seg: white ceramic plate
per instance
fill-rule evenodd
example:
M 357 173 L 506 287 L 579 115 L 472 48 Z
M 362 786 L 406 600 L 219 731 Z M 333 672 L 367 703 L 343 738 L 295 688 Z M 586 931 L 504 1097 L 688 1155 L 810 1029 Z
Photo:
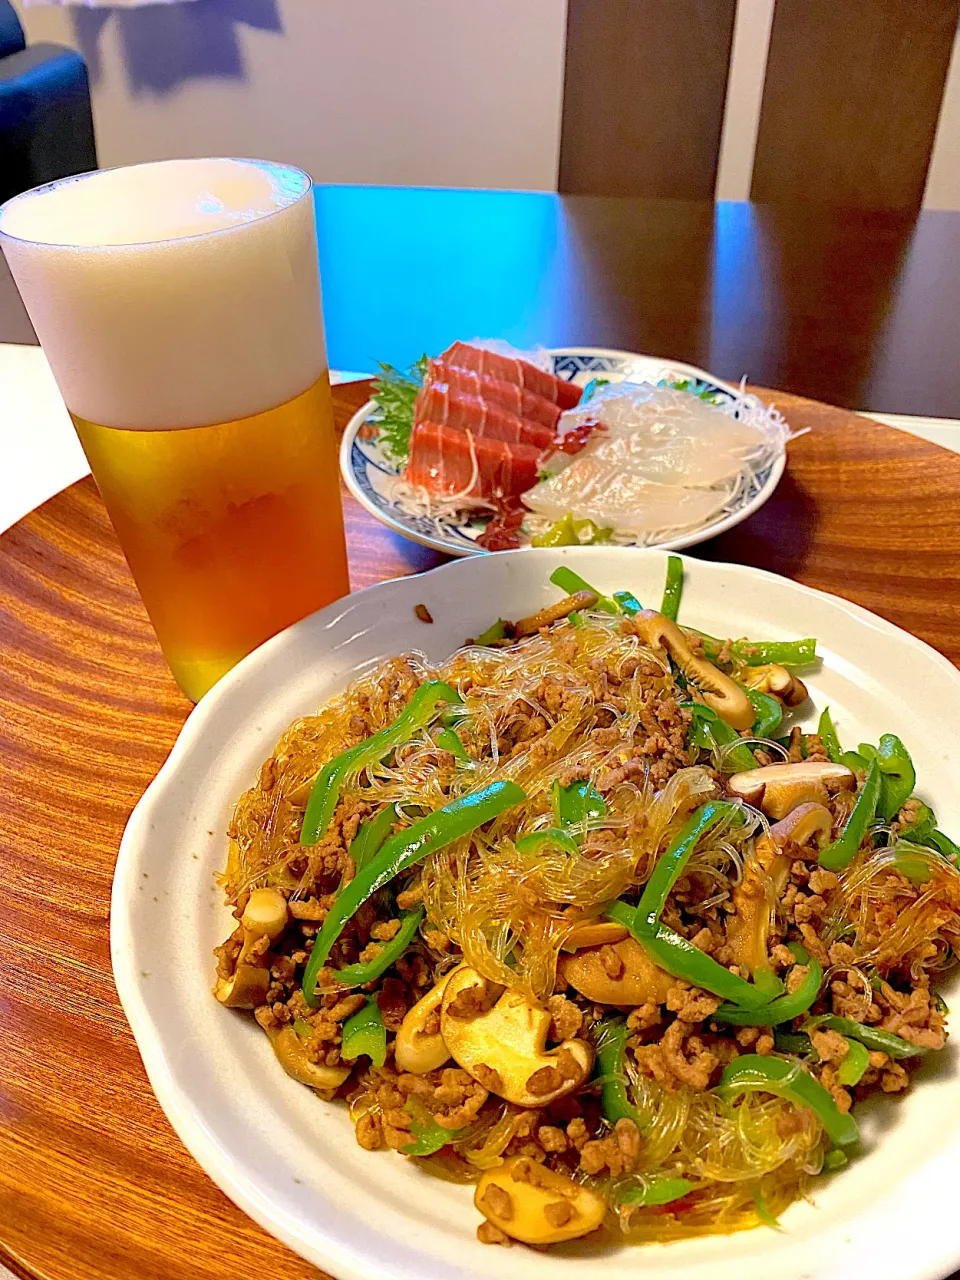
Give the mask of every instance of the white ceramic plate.
M 485 553 L 475 541 L 485 524 L 479 521 L 456 522 L 415 512 L 393 494 L 391 483 L 401 469 L 379 448 L 373 417 L 376 407 L 371 399 L 351 418 L 342 438 L 340 452 L 341 473 L 351 493 L 375 518 L 404 536 L 431 548 L 457 557 Z M 630 379 L 656 382 L 666 378 L 694 379 L 698 391 L 712 392 L 725 398 L 737 395 L 737 389 L 694 366 L 612 349 L 578 347 L 549 349 L 555 375 L 584 386 L 592 379 L 600 376 L 614 382 Z M 778 484 L 786 464 L 786 453 L 783 449 L 771 464 L 760 471 L 752 483 L 723 514 L 702 529 L 667 539 L 656 545 L 664 549 L 681 550 L 717 536 L 743 521 L 767 501 Z
M 275 1236 L 342 1280 L 558 1280 L 793 1280 L 934 1280 L 960 1264 L 960 1223 L 955 1204 L 960 1178 L 960 1068 L 953 1047 L 923 1068 L 908 1095 L 859 1109 L 867 1151 L 846 1170 L 819 1185 L 813 1204 L 792 1205 L 778 1231 L 768 1229 L 642 1248 L 597 1249 L 581 1242 L 547 1253 L 480 1246 L 470 1188 L 438 1182 L 395 1154 L 361 1151 L 344 1108 L 324 1103 L 283 1074 L 254 1020 L 218 1006 L 212 996 L 212 950 L 228 933 L 231 920 L 211 879 L 227 857 L 225 830 L 233 804 L 288 723 L 342 689 L 351 677 L 388 655 L 416 647 L 439 660 L 497 616 L 518 617 L 557 597 L 547 576 L 564 559 L 605 592 L 629 587 L 641 601 L 659 602 L 667 557 L 661 552 L 614 548 L 530 551 L 475 557 L 363 591 L 308 618 L 261 647 L 220 682 L 190 716 L 169 759 L 135 811 L 123 838 L 114 884 L 111 922 L 113 966 L 118 989 L 160 1104 L 188 1148 L 223 1191 Z M 823 661 L 808 679 L 817 709 L 829 702 L 846 745 L 896 731 L 914 754 L 922 795 L 933 803 L 947 832 L 960 832 L 956 735 L 960 712 L 960 672 L 928 646 L 856 606 L 751 568 L 688 560 L 682 619 L 714 634 L 766 638 L 818 636 Z M 417 621 L 414 604 L 428 606 L 435 624 Z

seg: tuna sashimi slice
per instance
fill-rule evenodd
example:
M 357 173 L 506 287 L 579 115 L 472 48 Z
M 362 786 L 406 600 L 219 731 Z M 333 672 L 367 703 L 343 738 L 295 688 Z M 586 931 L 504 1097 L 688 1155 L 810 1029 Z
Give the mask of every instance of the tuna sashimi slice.
M 560 406 L 525 387 L 468 369 L 445 364 L 439 360 L 429 360 L 426 384 L 437 383 L 447 385 L 451 390 L 482 398 L 487 403 L 500 405 L 520 417 L 547 427 L 551 433 L 556 431 L 561 411 Z
M 440 358 L 443 363 L 518 385 L 556 404 L 562 409 L 572 408 L 580 402 L 581 389 L 574 384 L 557 378 L 527 362 L 460 342 L 455 342 Z
M 537 480 L 539 451 L 535 446 L 523 443 L 515 444 L 492 438 L 476 438 L 464 431 L 430 421 L 419 421 L 412 430 L 410 454 L 404 475 L 409 482 L 422 487 L 432 494 L 447 496 L 459 495 L 497 499 L 517 495 L 534 485 Z
M 415 407 L 415 422 L 428 421 L 460 430 L 470 430 L 476 438 L 489 438 L 514 443 L 530 444 L 542 451 L 553 442 L 553 434 L 550 428 L 537 422 L 528 421 L 499 404 L 489 403 L 480 397 L 456 390 L 441 382 L 427 383 L 418 396 Z

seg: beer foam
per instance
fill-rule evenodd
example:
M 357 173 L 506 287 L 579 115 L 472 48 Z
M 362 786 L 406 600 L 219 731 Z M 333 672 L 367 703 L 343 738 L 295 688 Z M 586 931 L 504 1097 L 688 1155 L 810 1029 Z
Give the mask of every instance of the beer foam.
M 159 429 L 198 426 L 245 417 L 287 402 L 311 385 L 326 368 L 314 212 L 309 178 L 299 170 L 254 160 L 209 159 L 159 162 L 71 177 L 16 197 L 0 208 L 0 243 L 69 410 L 100 425 L 136 429 Z

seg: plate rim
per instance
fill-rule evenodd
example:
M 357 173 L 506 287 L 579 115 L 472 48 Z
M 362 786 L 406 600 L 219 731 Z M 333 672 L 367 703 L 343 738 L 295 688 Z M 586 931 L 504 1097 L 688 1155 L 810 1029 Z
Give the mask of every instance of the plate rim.
M 413 542 L 444 554 L 460 558 L 491 553 L 476 545 L 463 545 L 411 529 L 389 511 L 371 500 L 358 481 L 352 463 L 353 446 L 360 429 L 367 421 L 376 401 L 369 399 L 352 415 L 343 432 L 338 453 L 341 476 L 350 493 L 366 511 L 386 527 Z M 646 547 L 626 547 L 627 550 L 647 550 L 680 551 L 717 537 L 750 517 L 772 497 L 787 466 L 787 450 L 783 444 L 772 464 L 767 481 L 747 504 L 702 528 Z M 579 355 L 658 361 L 662 358 L 613 348 L 577 346 L 543 348 L 550 356 Z M 694 365 L 681 361 L 663 359 L 663 366 L 701 379 L 734 395 L 740 394 L 740 388 Z
M 291 626 L 247 656 L 206 695 L 186 719 L 167 758 L 133 810 L 122 836 L 112 885 L 110 911 L 111 961 L 118 995 L 138 1047 L 151 1087 L 164 1113 L 193 1158 L 223 1192 L 269 1234 L 315 1265 L 330 1269 L 342 1280 L 370 1280 L 372 1255 L 361 1246 L 348 1249 L 339 1241 L 318 1232 L 309 1242 L 267 1210 L 242 1176 L 235 1175 L 233 1162 L 221 1154 L 216 1141 L 203 1124 L 203 1113 L 192 1098 L 186 1096 L 167 1069 L 164 1039 L 149 1014 L 135 972 L 122 963 L 124 949 L 129 953 L 131 919 L 126 909 L 133 906 L 134 862 L 141 831 L 149 828 L 151 811 L 178 776 L 179 767 L 224 702 L 254 669 L 271 663 L 288 635 L 321 615 L 333 616 L 342 600 Z M 694 562 L 710 573 L 787 583 L 802 597 L 823 598 L 847 615 L 925 654 L 960 688 L 960 670 L 932 645 L 853 601 L 754 566 L 722 561 L 701 561 L 694 557 Z M 935 1280 L 946 1267 L 960 1266 L 960 1235 L 948 1248 L 941 1238 L 930 1237 L 930 1252 L 902 1269 L 898 1280 Z M 602 551 L 663 559 L 667 553 L 664 548 L 525 548 L 524 555 L 544 559 Z M 407 582 L 459 572 L 456 559 L 422 573 L 376 583 L 345 598 L 351 602 L 361 596 L 369 599 Z M 960 1145 L 935 1157 L 956 1171 L 960 1166 Z M 438 1262 L 438 1273 L 451 1280 L 454 1275 L 476 1275 Z M 810 1279 L 839 1280 L 833 1271 L 810 1271 Z M 409 1272 L 387 1266 L 380 1274 L 409 1277 Z M 488 554 L 513 558 L 513 551 Z M 676 1273 L 685 1277 L 688 1271 L 682 1266 Z

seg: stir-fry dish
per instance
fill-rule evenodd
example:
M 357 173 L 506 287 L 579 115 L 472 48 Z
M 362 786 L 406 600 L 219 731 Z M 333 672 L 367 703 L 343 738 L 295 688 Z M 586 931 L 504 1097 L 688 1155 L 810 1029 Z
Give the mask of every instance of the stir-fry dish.
M 815 641 L 720 640 L 677 622 L 684 569 L 672 556 L 660 610 L 645 609 L 628 589 L 605 597 L 565 565 L 551 576 L 563 599 L 516 622 L 500 621 L 436 667 L 414 652 L 385 662 L 287 731 L 234 811 L 224 886 L 237 926 L 217 952 L 216 996 L 225 1006 L 252 1011 L 286 1072 L 322 1097 L 347 1104 L 361 1148 L 412 1160 L 434 1176 L 474 1184 L 481 1242 L 546 1246 L 599 1232 L 610 1241 L 661 1241 L 765 1225 L 858 1152 L 857 1104 L 870 1093 L 901 1094 L 915 1069 L 944 1047 L 946 1006 L 934 988 L 960 948 L 960 852 L 920 797 L 908 748 L 894 733 L 843 751 L 828 708 L 812 733 L 789 722 L 811 708 L 798 670 L 817 661 Z

